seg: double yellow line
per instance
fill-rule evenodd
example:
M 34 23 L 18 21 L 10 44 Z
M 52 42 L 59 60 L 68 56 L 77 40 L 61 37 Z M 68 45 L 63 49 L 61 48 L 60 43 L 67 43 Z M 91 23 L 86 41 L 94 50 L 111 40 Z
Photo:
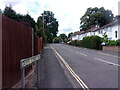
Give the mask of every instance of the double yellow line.
M 84 83 L 81 79 L 73 70 L 68 64 L 62 57 L 52 46 L 51 44 L 51 47 L 55 52 L 60 59 L 64 64 L 65 66 L 75 79 L 81 87 L 85 90 L 89 90 L 88 86 Z

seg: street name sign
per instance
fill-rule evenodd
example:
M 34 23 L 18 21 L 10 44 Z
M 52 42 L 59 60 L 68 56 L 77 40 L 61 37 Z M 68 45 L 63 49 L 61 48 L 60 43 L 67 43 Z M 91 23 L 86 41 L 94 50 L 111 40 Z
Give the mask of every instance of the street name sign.
M 41 55 L 39 54 L 35 56 L 29 58 L 23 59 L 20 61 L 20 66 L 21 70 L 23 68 L 25 68 L 37 61 L 41 59 Z

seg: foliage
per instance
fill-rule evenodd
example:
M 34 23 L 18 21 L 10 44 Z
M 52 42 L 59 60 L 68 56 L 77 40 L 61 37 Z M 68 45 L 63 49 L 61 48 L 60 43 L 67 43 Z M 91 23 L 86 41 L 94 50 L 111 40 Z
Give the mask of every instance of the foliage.
M 101 37 L 97 36 L 91 36 L 91 45 L 90 43 L 91 47 L 89 48 L 100 50 L 98 49 L 102 49 L 101 46 L 102 41 Z
M 74 33 L 72 32 L 68 34 L 68 38 L 70 38 L 70 36 Z
M 83 38 L 83 46 L 87 48 L 91 48 L 91 37 L 89 36 L 87 36 Z
M 3 12 L 3 16 L 4 15 L 7 17 L 19 22 L 21 22 L 28 26 L 29 26 L 35 29 L 35 22 L 33 18 L 30 18 L 32 17 L 28 14 L 24 15 L 18 14 L 13 10 L 11 5 L 9 6 L 10 7 L 6 6 Z
M 54 15 L 53 12 L 49 11 L 44 11 L 42 14 L 42 16 L 39 16 L 37 21 L 37 25 L 38 29 L 36 29 L 36 33 L 39 37 L 43 37 L 44 33 L 45 34 L 47 42 L 50 43 L 52 43 L 54 38 L 57 36 L 58 28 L 59 24 L 58 26 L 58 21 L 57 21 L 55 17 L 54 19 Z M 43 23 L 44 25 L 44 32 L 43 29 Z
M 76 41 L 78 40 L 72 40 L 70 44 L 74 46 L 76 46 Z
M 103 7 L 99 8 L 96 7 L 94 8 L 89 7 L 91 8 L 88 8 L 84 15 L 80 18 L 80 23 L 81 27 L 80 25 L 81 30 L 85 31 L 91 28 L 92 25 L 96 25 L 101 27 L 109 23 L 113 20 L 114 15 L 113 15 L 112 11 L 108 10 L 105 10 Z
M 65 38 L 64 43 L 67 43 L 69 41 L 66 39 Z
M 96 49 L 98 50 L 102 48 L 101 47 L 102 39 L 98 36 L 86 36 L 88 37 L 84 37 L 83 40 L 72 40 L 70 44 L 70 45 L 83 47 L 87 48 Z
M 83 40 L 77 40 L 76 42 L 76 46 L 84 47 L 83 46 Z
M 53 43 L 60 43 L 61 41 L 62 40 L 58 37 L 56 37 L 53 39 Z
M 67 38 L 66 34 L 63 33 L 58 36 L 64 41 L 66 38 L 67 40 Z
M 119 45 L 120 47 L 120 39 L 118 40 L 108 40 L 108 44 L 106 45 L 114 46 L 118 46 Z
M 108 37 L 106 33 L 108 32 L 106 32 L 101 36 L 103 36 L 102 41 L 103 42 L 106 44 L 108 44 Z

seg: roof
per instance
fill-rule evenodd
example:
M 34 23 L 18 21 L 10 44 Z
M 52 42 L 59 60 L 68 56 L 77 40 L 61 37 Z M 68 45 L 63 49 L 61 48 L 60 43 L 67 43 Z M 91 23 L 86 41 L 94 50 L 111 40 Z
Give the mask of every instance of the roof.
M 118 19 L 118 16 L 117 19 L 116 19 L 112 22 L 102 27 L 93 27 L 90 29 L 86 31 L 78 31 L 73 33 L 72 36 L 79 35 L 89 32 L 94 32 L 104 28 L 112 26 L 118 24 L 120 24 L 120 15 Z

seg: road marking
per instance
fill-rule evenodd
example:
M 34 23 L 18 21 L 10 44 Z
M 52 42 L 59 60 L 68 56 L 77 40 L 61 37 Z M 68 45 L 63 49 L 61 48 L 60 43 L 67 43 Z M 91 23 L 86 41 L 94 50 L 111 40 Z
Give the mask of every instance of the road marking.
M 120 58 L 119 56 L 112 55 L 104 53 L 98 52 L 98 54 L 109 56 Z
M 71 51 L 84 56 L 88 56 L 86 54 L 79 52 L 77 52 L 73 50 L 64 48 L 65 47 L 61 47 L 61 48 Z
M 51 44 L 51 47 L 55 52 L 60 59 L 64 64 L 68 70 L 76 80 L 81 87 L 85 90 L 89 90 L 88 86 L 84 83 L 81 79 L 73 70 L 68 64 L 62 57 L 52 46 Z
M 107 61 L 97 58 L 93 58 L 95 59 L 99 61 L 100 61 L 110 64 L 117 66 L 120 66 L 119 64 L 117 64 Z
M 80 54 L 84 56 L 88 56 L 87 55 L 79 52 L 74 52 Z

